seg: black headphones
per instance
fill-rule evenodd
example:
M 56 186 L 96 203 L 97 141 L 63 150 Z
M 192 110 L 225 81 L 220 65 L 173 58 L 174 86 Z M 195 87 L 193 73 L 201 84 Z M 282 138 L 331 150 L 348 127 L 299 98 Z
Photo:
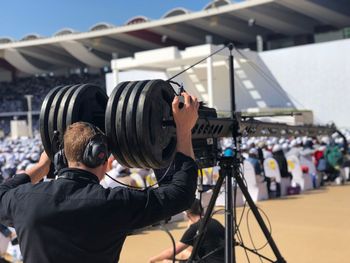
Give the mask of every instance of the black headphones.
M 90 168 L 95 168 L 103 164 L 107 161 L 110 154 L 108 150 L 107 138 L 104 134 L 98 127 L 87 122 L 82 122 L 91 128 L 95 133 L 95 134 L 89 141 L 85 148 L 81 162 L 85 165 Z M 63 146 L 64 144 L 62 139 L 61 149 L 55 154 L 54 158 L 54 162 L 56 173 L 62 169 L 68 167 L 68 162 L 65 156 Z
M 98 127 L 86 122 L 85 122 L 90 128 L 94 130 L 95 134 L 89 141 L 86 147 L 85 148 L 83 156 L 82 163 L 91 168 L 93 168 L 97 167 L 102 164 L 103 164 L 108 160 L 109 154 L 107 143 L 107 138 L 104 134 Z

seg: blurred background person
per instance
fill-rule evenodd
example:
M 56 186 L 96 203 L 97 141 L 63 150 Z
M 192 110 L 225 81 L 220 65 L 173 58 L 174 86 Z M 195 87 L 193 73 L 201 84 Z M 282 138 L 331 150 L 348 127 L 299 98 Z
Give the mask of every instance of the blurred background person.
M 206 228 L 202 244 L 198 251 L 199 262 L 218 263 L 224 262 L 224 255 L 225 229 L 215 218 L 210 218 Z M 189 226 L 181 238 L 179 242 L 176 243 L 175 248 L 175 257 L 182 262 L 185 262 L 190 257 L 198 232 L 202 220 L 202 208 L 199 200 L 195 199 L 190 209 L 185 212 L 188 219 Z M 173 247 L 170 247 L 159 254 L 150 258 L 149 263 L 159 262 L 172 262 L 174 255 Z

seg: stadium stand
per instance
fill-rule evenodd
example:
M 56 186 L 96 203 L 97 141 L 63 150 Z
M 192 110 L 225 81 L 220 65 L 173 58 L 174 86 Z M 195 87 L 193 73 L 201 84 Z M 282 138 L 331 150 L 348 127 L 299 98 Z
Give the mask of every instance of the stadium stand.
M 72 74 L 67 77 L 63 76 L 50 76 L 44 77 L 42 76 L 34 77 L 19 78 L 14 81 L 10 82 L 0 82 L 0 112 L 5 112 L 26 111 L 27 107 L 26 102 L 24 96 L 28 94 L 33 95 L 32 104 L 33 111 L 40 110 L 41 104 L 43 100 L 48 91 L 52 88 L 59 85 L 64 85 L 80 83 L 92 83 L 105 88 L 104 76 L 100 75 L 90 74 Z
M 28 108 L 26 98 L 23 96 L 28 95 L 33 95 L 32 101 L 33 121 L 33 126 L 34 130 L 38 130 L 38 114 L 43 100 L 49 90 L 56 86 L 81 83 L 93 83 L 105 89 L 105 80 L 103 75 L 83 73 L 85 74 L 72 74 L 68 76 L 34 76 L 16 79 L 15 81 L 7 82 L 0 82 L 0 129 L 5 133 L 3 134 L 8 135 L 10 131 L 10 120 L 17 115 L 17 118 L 21 118 L 19 112 L 26 112 Z

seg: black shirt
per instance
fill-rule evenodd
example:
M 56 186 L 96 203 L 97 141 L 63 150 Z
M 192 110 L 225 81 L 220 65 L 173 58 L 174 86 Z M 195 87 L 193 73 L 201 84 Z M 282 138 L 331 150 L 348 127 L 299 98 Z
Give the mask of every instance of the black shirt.
M 79 262 L 90 263 L 102 262 L 113 263 L 118 262 L 121 249 L 127 235 L 131 230 L 146 226 L 180 212 L 190 207 L 194 199 L 194 194 L 196 187 L 196 165 L 192 159 L 177 152 L 174 163 L 175 171 L 170 184 L 142 191 L 119 187 L 112 189 L 105 189 L 99 184 L 96 176 L 86 171 L 77 169 L 65 169 L 59 179 L 49 182 L 42 182 L 34 185 L 30 183 L 30 177 L 24 174 L 17 175 L 12 179 L 0 185 L 0 219 L 7 224 L 13 224 L 16 230 L 25 263 L 75 263 Z
M 224 254 L 225 230 L 223 226 L 216 220 L 211 217 L 208 222 L 207 228 L 201 246 L 198 251 L 199 258 L 205 257 L 199 262 L 208 262 L 213 263 L 220 262 L 224 262 Z M 182 243 L 193 246 L 201 223 L 203 221 L 199 220 L 197 223 L 191 224 L 180 240 Z M 207 257 L 206 257 L 209 253 L 213 253 Z

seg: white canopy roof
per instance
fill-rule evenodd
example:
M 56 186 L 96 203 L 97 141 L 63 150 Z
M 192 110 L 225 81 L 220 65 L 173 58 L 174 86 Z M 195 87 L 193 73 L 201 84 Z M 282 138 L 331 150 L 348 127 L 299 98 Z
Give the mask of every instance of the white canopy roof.
M 255 43 L 256 35 L 266 37 L 277 35 L 291 36 L 303 34 L 313 34 L 316 27 L 326 25 L 336 29 L 350 26 L 350 1 L 346 0 L 248 0 L 232 4 L 229 0 L 217 0 L 206 5 L 202 11 L 192 13 L 184 8 L 179 8 L 168 11 L 160 20 L 152 20 L 142 16 L 127 20 L 127 24 L 120 26 L 115 26 L 108 23 L 99 23 L 91 27 L 89 32 L 76 32 L 72 29 L 62 29 L 51 37 L 45 37 L 33 35 L 28 36 L 19 41 L 13 41 L 10 37 L 0 42 L 0 66 L 5 66 L 25 72 L 30 73 L 48 72 L 63 68 L 88 66 L 99 67 L 109 64 L 110 59 L 116 54 L 119 58 L 131 56 L 135 52 L 160 48 L 170 46 L 176 46 L 182 49 L 187 47 L 206 43 L 205 36 L 212 35 L 214 44 L 220 44 L 232 41 L 237 44 Z M 255 20 L 255 25 L 251 28 L 247 22 Z

